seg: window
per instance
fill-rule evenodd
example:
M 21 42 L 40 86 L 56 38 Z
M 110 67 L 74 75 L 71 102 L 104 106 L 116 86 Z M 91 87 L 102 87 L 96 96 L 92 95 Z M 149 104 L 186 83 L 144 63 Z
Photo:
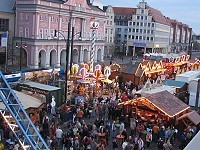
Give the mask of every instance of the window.
M 54 22 L 55 20 L 54 16 L 51 16 L 51 22 Z
M 20 19 L 22 22 L 23 18 L 23 13 L 20 13 Z
M 137 34 L 139 31 L 139 29 L 136 29 Z
M 107 28 L 105 31 L 105 34 L 107 34 Z
M 152 24 L 148 23 L 148 27 L 150 27 L 150 25 Z
M 110 25 L 112 25 L 112 21 L 110 21 Z
M 41 21 L 43 20 L 43 16 L 41 15 L 39 16 Z
M 147 20 L 147 16 L 145 16 L 145 20 Z
M 112 41 L 112 37 L 110 37 L 110 44 Z
M 43 30 L 41 28 L 39 31 L 39 38 L 42 39 L 43 37 Z
M 145 28 L 147 25 L 147 23 L 144 23 Z
M 28 14 L 26 14 L 26 20 L 30 20 L 30 15 Z
M 59 18 L 58 17 L 55 18 L 57 23 L 58 21 L 59 23 Z
M 146 34 L 146 30 L 145 28 L 143 33 Z
M 142 23 L 141 21 L 140 26 L 143 26 L 143 22 Z
M 23 35 L 23 28 L 21 26 L 19 29 L 19 37 L 22 37 Z
M 142 36 L 139 36 L 139 40 L 142 40 Z
M 146 38 L 146 36 L 143 36 L 143 40 L 147 39 Z
M 147 34 L 150 34 L 150 30 L 147 30 Z
M 154 23 L 152 23 L 152 27 L 154 27 Z
M 133 22 L 133 26 L 135 26 L 135 22 Z
M 138 40 L 138 36 L 136 36 L 136 40 Z
M 154 34 L 154 30 L 151 30 L 151 34 Z
M 135 32 L 135 29 L 132 29 L 132 32 Z
M 154 39 L 155 38 L 151 37 L 150 41 L 153 41 Z
M 147 41 L 149 41 L 149 37 L 147 37 Z
M 131 28 L 129 28 L 129 32 L 131 32 Z
M 125 27 L 124 32 L 127 32 L 129 30 L 126 28 Z
M 121 32 L 121 28 L 117 28 L 117 31 L 120 32 Z
M 48 39 L 48 29 L 45 29 L 44 32 L 44 39 Z
M 137 16 L 137 20 L 141 19 L 140 18 L 140 16 Z
M 143 18 L 145 17 L 141 16 L 141 20 L 145 19 Z
M 132 26 L 132 22 L 129 22 L 129 26 Z
M 29 28 L 25 28 L 25 37 L 28 38 L 29 38 Z
M 129 34 L 128 39 L 131 39 L 131 35 L 130 36 Z
M 144 13 L 144 9 L 141 9 L 141 14 L 143 14 Z
M 140 29 L 140 33 L 142 33 L 142 29 Z
M 113 29 L 111 29 L 110 33 L 113 34 Z
M 139 26 L 139 22 L 137 22 L 137 26 Z
M 48 21 L 48 15 L 45 15 L 45 21 Z
M 54 37 L 54 31 L 55 30 L 51 29 L 51 39 L 55 38 Z
M 3 31 L 4 32 L 9 30 L 9 19 L 0 19 L 0 31 Z

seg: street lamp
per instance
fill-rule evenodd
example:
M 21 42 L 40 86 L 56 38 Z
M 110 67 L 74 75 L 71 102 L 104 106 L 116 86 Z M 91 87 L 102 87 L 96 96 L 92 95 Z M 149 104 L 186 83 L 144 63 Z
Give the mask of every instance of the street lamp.
M 71 36 L 72 34 L 71 43 L 71 48 L 70 63 L 70 68 L 67 67 L 69 67 L 68 62 L 69 64 L 69 57 L 70 41 L 70 32 L 71 22 L 69 22 L 68 25 L 68 36 L 66 40 L 66 38 L 62 32 L 58 30 L 55 30 L 54 35 L 55 38 L 57 36 L 57 32 L 58 33 L 63 37 L 66 44 L 66 64 L 65 68 L 66 66 L 65 71 L 65 100 L 67 100 L 67 85 L 68 87 L 67 80 L 67 76 L 68 70 L 72 68 L 73 54 L 73 44 L 74 36 L 78 34 L 80 34 L 79 40 L 81 36 L 81 32 L 78 32 L 74 34 L 74 27 L 72 27 L 72 32 Z
M 71 27 L 70 29 L 71 25 L 71 20 L 68 24 L 68 35 L 67 40 L 63 33 L 58 30 L 55 30 L 54 37 L 56 37 L 57 33 L 58 32 L 61 36 L 62 34 L 62 38 L 63 37 L 66 44 L 66 58 L 65 73 L 65 90 L 64 97 L 66 101 L 67 99 L 67 92 L 68 94 L 67 89 L 67 85 L 68 87 L 67 81 L 68 77 L 67 79 L 68 75 L 67 77 L 68 69 L 68 64 L 69 60 L 68 56 L 69 58 L 69 53 L 70 39 L 70 34 L 71 30 L 70 32 Z
M 19 48 L 20 47 L 20 71 L 21 73 L 22 65 L 22 49 L 23 45 L 22 40 L 22 35 L 20 38 L 20 45 L 17 43 L 16 44 L 16 48 Z M 27 47 L 26 42 L 24 46 L 26 48 Z

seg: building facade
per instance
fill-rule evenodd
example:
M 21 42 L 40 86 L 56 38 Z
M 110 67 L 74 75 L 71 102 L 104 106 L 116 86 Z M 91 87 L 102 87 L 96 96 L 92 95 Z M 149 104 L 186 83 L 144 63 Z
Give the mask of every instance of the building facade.
M 126 53 L 127 43 L 128 26 L 128 21 L 132 19 L 132 15 L 136 12 L 136 9 L 134 8 L 115 7 L 113 7 L 114 11 L 115 19 L 114 17 L 115 27 L 115 49 L 116 53 L 124 54 Z
M 143 53 L 150 52 L 157 52 L 166 53 L 168 50 L 169 45 L 170 29 L 170 25 L 166 20 L 166 19 L 162 14 L 161 12 L 149 6 L 148 6 L 146 2 L 140 2 L 135 14 L 132 15 L 132 19 L 128 23 L 128 31 L 127 54 L 134 56 L 137 55 L 142 55 Z
M 105 44 L 104 53 L 106 56 L 110 56 L 114 55 L 115 44 L 114 42 L 115 34 L 115 30 L 114 15 L 114 11 L 112 6 L 104 6 L 104 11 L 106 12 L 107 18 L 105 26 Z
M 14 29 L 15 15 L 13 7 L 14 5 L 15 0 L 11 0 L 7 1 L 3 0 L 0 0 L 0 39 L 1 39 L 1 34 L 8 32 L 8 38 L 7 43 L 8 41 L 7 47 L 8 45 L 7 49 L 8 55 L 7 60 L 7 64 L 13 63 L 12 62 L 12 39 L 14 35 Z M 2 43 L 1 43 L 0 44 L 0 65 L 1 65 L 5 64 L 6 58 L 6 47 L 1 47 Z M 2 41 L 0 40 L 0 42 Z
M 62 0 L 38 0 L 34 1 L 30 0 L 16 0 L 16 35 L 15 42 L 20 42 L 20 38 L 23 41 L 21 45 L 23 49 L 21 53 L 22 58 L 22 65 L 32 68 L 49 67 L 54 66 L 58 67 L 66 65 L 66 50 L 68 35 L 68 23 L 71 24 L 70 28 L 74 27 L 74 34 L 69 37 L 70 41 L 73 35 L 73 50 L 72 49 L 73 56 L 72 63 L 87 63 L 90 61 L 91 41 L 92 30 L 90 28 L 90 19 L 95 16 L 95 20 L 99 22 L 99 27 L 96 31 L 95 54 L 94 60 L 97 62 L 103 61 L 104 51 L 105 24 L 106 18 L 105 12 L 98 8 L 91 5 L 89 0 L 70 0 L 66 1 Z M 55 39 L 55 30 L 59 31 Z M 19 49 L 16 49 L 16 56 L 18 53 Z M 25 42 L 27 47 L 25 47 Z M 69 54 L 70 57 L 70 51 Z
M 187 25 L 171 19 L 169 17 L 165 17 L 162 12 L 147 5 L 147 2 L 141 1 L 137 8 L 132 8 L 114 7 L 115 19 L 115 32 L 116 30 L 115 38 L 116 48 L 121 51 L 125 55 L 132 55 L 130 56 L 142 55 L 149 52 L 152 53 L 167 53 L 172 52 L 189 51 L 191 48 L 191 39 L 192 29 Z
M 176 20 L 171 19 L 167 17 L 166 18 L 167 20 L 170 24 L 171 28 L 170 43 L 171 47 L 171 51 L 175 53 L 183 51 L 188 52 L 191 48 L 192 29 L 193 28 L 189 28 L 189 26 L 180 22 L 179 22 Z

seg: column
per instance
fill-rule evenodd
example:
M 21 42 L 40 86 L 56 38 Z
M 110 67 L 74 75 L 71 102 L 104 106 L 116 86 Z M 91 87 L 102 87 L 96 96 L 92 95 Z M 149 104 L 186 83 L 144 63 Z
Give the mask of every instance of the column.
M 57 60 L 56 67 L 60 67 L 60 55 L 61 53 L 60 46 L 58 46 L 57 53 Z
M 81 45 L 79 55 L 79 60 L 81 64 L 83 63 L 83 59 L 84 55 L 83 51 L 83 47 Z
M 46 53 L 46 67 L 50 67 L 50 48 L 48 46 Z
M 101 62 L 103 62 L 104 58 L 104 46 L 102 46 L 101 55 Z
M 97 57 L 98 53 L 98 49 L 96 45 L 95 47 L 94 54 L 94 62 L 97 62 L 97 58 L 98 56 Z

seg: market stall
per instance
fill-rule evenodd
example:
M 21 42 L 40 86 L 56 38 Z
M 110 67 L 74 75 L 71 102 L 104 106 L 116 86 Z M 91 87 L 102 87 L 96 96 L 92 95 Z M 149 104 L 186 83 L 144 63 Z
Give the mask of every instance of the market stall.
M 62 104 L 63 100 L 62 94 L 63 96 L 61 89 L 57 87 L 47 85 L 34 82 L 28 81 L 29 82 L 24 82 L 18 83 L 17 88 L 18 91 L 26 92 L 28 91 L 30 95 L 35 96 L 37 96 L 38 100 L 39 99 L 45 100 L 43 101 L 48 104 L 49 103 L 51 103 L 52 97 L 54 97 L 56 102 L 56 106 L 60 106 Z
M 143 94 L 143 96 L 132 100 L 121 103 L 120 103 L 117 105 L 132 107 L 132 109 L 128 109 L 132 112 L 126 112 L 129 114 L 133 115 L 133 113 L 141 118 L 142 121 L 146 121 L 154 123 L 156 122 L 160 123 L 164 123 L 168 121 L 173 121 L 174 124 L 176 119 L 176 118 L 181 116 L 186 113 L 189 109 L 190 107 L 184 103 L 172 94 L 167 91 L 162 91 L 157 93 L 151 94 Z

